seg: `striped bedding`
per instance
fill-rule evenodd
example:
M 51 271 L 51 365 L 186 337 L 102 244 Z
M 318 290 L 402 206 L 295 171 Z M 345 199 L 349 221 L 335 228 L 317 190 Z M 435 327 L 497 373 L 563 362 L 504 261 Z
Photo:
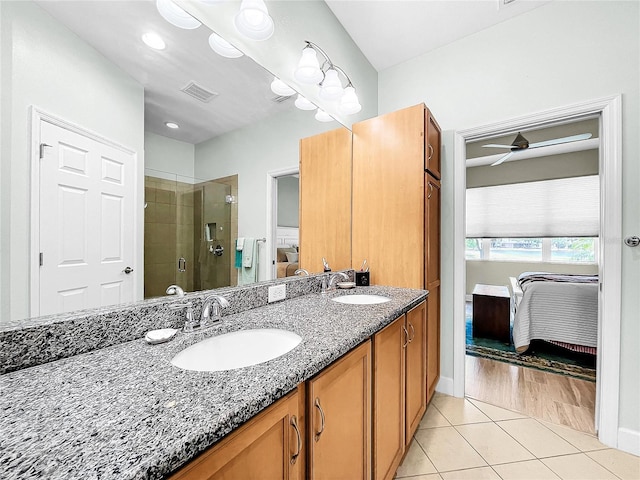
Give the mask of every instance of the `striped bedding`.
M 563 275 L 556 281 L 553 274 L 522 274 L 518 279 L 524 294 L 515 313 L 513 329 L 513 341 L 517 352 L 521 353 L 526 351 L 532 339 L 589 347 L 588 351 L 597 346 L 598 292 L 598 276 L 575 276 L 579 278 Z

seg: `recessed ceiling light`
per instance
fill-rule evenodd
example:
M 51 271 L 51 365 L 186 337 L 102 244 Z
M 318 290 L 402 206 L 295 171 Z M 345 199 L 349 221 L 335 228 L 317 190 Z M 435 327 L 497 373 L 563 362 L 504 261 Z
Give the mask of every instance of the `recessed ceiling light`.
M 165 125 L 169 128 L 173 129 L 177 129 L 180 128 L 178 124 L 173 122 L 166 122 Z
M 157 50 L 161 50 L 165 49 L 166 45 L 162 38 L 158 35 L 152 32 L 148 32 L 142 35 L 142 39 L 145 44 L 150 47 Z

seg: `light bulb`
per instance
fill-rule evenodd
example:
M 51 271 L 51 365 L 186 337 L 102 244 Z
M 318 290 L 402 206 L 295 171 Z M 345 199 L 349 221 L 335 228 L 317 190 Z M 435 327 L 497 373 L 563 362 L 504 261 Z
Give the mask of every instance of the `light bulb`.
M 162 38 L 158 35 L 152 32 L 148 32 L 142 35 L 142 39 L 145 44 L 150 47 L 157 50 L 161 50 L 165 49 L 166 45 Z
M 200 22 L 174 3 L 172 0 L 157 0 L 156 3 L 157 8 L 162 17 L 170 23 L 180 28 L 187 29 L 193 29 L 198 28 L 201 24 Z
M 314 110 L 318 107 L 317 106 L 298 93 L 298 97 L 295 101 L 295 106 L 300 109 L 303 110 Z
M 295 79 L 301 83 L 308 84 L 317 84 L 321 82 L 324 77 L 324 75 L 321 69 L 318 61 L 316 51 L 311 47 L 309 46 L 303 49 L 302 54 L 294 74 Z
M 222 56 L 228 58 L 237 58 L 243 56 L 243 53 L 234 47 L 228 42 L 213 32 L 209 37 L 209 44 L 213 51 Z
M 293 95 L 297 92 L 294 90 L 281 80 L 275 77 L 271 84 L 271 91 L 277 95 L 288 97 Z
M 325 72 L 324 80 L 323 80 L 319 94 L 320 98 L 327 100 L 336 100 L 342 97 L 344 90 L 338 75 L 338 73 L 335 69 L 331 68 Z
M 234 23 L 237 30 L 247 38 L 258 41 L 266 40 L 272 36 L 274 32 L 274 24 L 272 18 L 269 16 L 267 8 L 263 0 L 242 0 L 240 10 L 234 18 Z
M 179 125 L 177 123 L 173 122 L 165 122 L 165 124 L 168 128 L 175 129 L 179 129 Z
M 341 98 L 338 108 L 338 112 L 344 115 L 351 115 L 359 112 L 362 107 L 359 102 L 358 98 L 355 92 L 355 87 L 349 86 L 344 89 L 344 93 Z
M 321 122 L 330 122 L 334 120 L 331 116 L 324 111 L 320 109 L 319 108 L 315 115 L 315 119 Z

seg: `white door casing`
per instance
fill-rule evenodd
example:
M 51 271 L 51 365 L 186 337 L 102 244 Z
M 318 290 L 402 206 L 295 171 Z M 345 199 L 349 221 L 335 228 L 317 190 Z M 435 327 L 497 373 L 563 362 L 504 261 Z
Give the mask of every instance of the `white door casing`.
M 135 283 L 137 275 L 134 263 L 136 176 L 136 154 L 76 126 L 70 128 L 61 121 L 52 122 L 40 112 L 34 112 L 33 136 L 35 158 L 32 175 L 32 263 L 31 296 L 32 316 L 60 313 L 135 301 Z M 127 267 L 133 271 L 125 273 Z

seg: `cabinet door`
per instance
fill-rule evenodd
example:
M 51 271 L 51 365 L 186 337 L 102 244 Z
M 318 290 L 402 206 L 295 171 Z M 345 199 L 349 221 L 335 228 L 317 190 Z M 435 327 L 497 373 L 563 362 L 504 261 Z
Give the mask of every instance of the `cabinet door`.
M 323 272 L 322 258 L 325 257 L 334 271 L 351 268 L 351 164 L 352 142 L 351 132 L 345 127 L 300 140 L 300 182 L 299 229 L 300 252 L 299 261 L 300 267 L 312 272 Z
M 440 281 L 440 238 L 441 234 L 440 219 L 441 197 L 440 182 L 427 173 L 424 177 L 424 181 L 426 186 L 425 207 L 425 255 L 426 259 L 425 280 L 427 289 L 435 283 Z
M 304 451 L 302 450 L 304 437 L 304 415 L 302 415 L 304 406 L 304 389 L 301 385 L 298 390 L 280 400 L 239 428 L 170 477 L 171 480 L 228 480 L 237 479 L 250 480 L 268 479 L 304 480 Z
M 409 341 L 406 348 L 406 432 L 405 444 L 409 444 L 426 410 L 427 402 L 427 326 L 427 307 L 425 301 L 408 312 L 406 322 L 409 335 Z
M 425 121 L 426 133 L 425 137 L 426 141 L 425 152 L 425 170 L 429 171 L 432 175 L 438 179 L 442 178 L 441 177 L 441 130 L 437 122 L 431 113 L 427 108 L 425 111 Z
M 408 334 L 405 328 L 405 316 L 403 315 L 375 335 L 373 350 L 374 360 L 373 395 L 373 439 L 374 479 L 392 479 L 402 458 L 405 448 L 405 347 L 408 342 Z
M 416 288 L 424 288 L 424 181 L 424 104 L 412 107 L 353 124 L 353 175 L 352 268 L 359 268 L 365 258 L 369 262 L 371 284 Z
M 308 441 L 308 478 L 321 480 L 326 479 L 369 479 L 371 474 L 371 442 L 371 342 L 367 341 L 324 370 L 315 378 L 307 382 Z
M 440 285 L 429 288 L 429 295 L 427 301 L 427 393 L 427 402 L 430 401 L 438 382 L 440 374 Z

